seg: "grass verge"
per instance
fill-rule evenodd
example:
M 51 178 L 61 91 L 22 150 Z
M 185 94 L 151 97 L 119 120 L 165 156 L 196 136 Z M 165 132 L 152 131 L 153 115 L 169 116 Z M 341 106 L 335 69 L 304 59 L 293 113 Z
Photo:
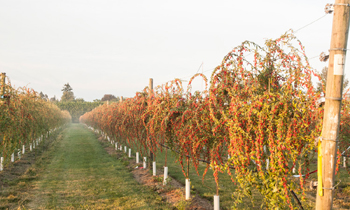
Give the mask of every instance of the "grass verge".
M 24 209 L 169 209 L 168 205 L 158 194 L 148 187 L 138 184 L 123 163 L 107 154 L 98 142 L 94 134 L 85 129 L 81 124 L 73 124 L 62 131 L 60 140 L 52 144 L 47 151 L 43 153 L 41 157 L 42 161 L 38 161 L 34 166 L 29 168 L 25 174 L 9 189 L 7 195 L 2 195 L 10 204 L 9 209 L 17 209 L 18 207 Z M 19 202 L 19 200 L 24 200 L 24 202 Z
M 190 176 L 193 192 L 213 202 L 213 197 L 216 192 L 216 186 L 212 170 L 209 170 L 203 180 L 202 177 L 197 174 L 194 167 L 190 167 Z M 333 209 L 350 209 L 350 176 L 347 170 L 341 166 L 339 166 L 339 170 L 336 176 L 337 177 L 335 183 L 341 182 L 335 192 Z M 219 184 L 220 188 L 219 192 L 220 198 L 220 209 L 232 209 L 235 200 L 234 195 L 236 187 L 227 173 L 219 174 Z M 167 160 L 167 164 L 169 171 L 169 175 L 183 184 L 185 184 L 185 176 L 183 175 L 181 166 L 175 153 L 168 151 Z M 309 181 L 313 180 L 317 181 L 317 173 L 311 175 L 304 186 L 306 190 L 305 197 L 306 199 L 301 201 L 304 209 L 314 209 L 315 206 L 316 190 L 309 189 Z M 263 197 L 258 192 L 254 191 L 253 194 L 254 200 L 254 204 L 247 198 L 243 200 L 242 204 L 238 205 L 237 209 L 247 209 L 260 208 L 263 201 Z M 162 169 L 165 163 L 165 153 L 163 149 L 163 152 L 159 151 L 157 153 L 156 160 L 158 169 Z M 205 163 L 201 163 L 198 168 L 199 174 L 202 174 L 205 169 L 206 165 Z M 317 165 L 317 159 L 314 159 L 310 171 L 315 170 Z M 131 147 L 133 152 L 133 158 L 135 158 L 136 147 Z M 299 193 L 297 198 L 301 199 L 301 195 Z M 296 202 L 293 198 L 291 202 Z M 296 180 L 297 184 L 300 180 Z

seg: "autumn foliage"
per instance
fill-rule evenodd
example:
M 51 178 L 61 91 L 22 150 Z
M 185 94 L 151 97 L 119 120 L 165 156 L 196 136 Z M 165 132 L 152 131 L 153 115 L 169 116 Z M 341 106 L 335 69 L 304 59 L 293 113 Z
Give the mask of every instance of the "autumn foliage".
M 38 93 L 31 89 L 25 87 L 17 89 L 12 88 L 11 84 L 9 83 L 4 86 L 6 98 L 0 101 L 0 152 L 5 159 L 17 149 L 26 144 L 38 138 L 42 135 L 46 134 L 51 130 L 59 127 L 66 123 L 70 122 L 71 118 L 67 111 L 62 111 L 55 105 L 41 99 Z
M 291 195 L 292 191 L 302 195 L 309 170 L 310 162 L 315 150 L 315 139 L 320 136 L 323 114 L 323 108 L 318 102 L 320 95 L 313 86 L 312 79 L 318 77 L 310 66 L 303 47 L 293 34 L 288 33 L 275 40 L 267 40 L 264 47 L 245 41 L 226 55 L 221 63 L 213 72 L 207 89 L 202 92 L 191 92 L 191 81 L 199 77 L 208 82 L 204 75 L 198 73 L 190 80 L 187 90 L 183 88 L 180 80 L 175 80 L 158 87 L 153 91 L 145 89 L 134 97 L 119 103 L 101 106 L 81 117 L 80 121 L 101 131 L 120 142 L 135 146 L 146 156 L 150 150 L 156 156 L 158 151 L 163 149 L 165 145 L 178 153 L 178 159 L 183 168 L 184 176 L 188 176 L 187 165 L 189 164 L 197 168 L 200 161 L 208 162 L 206 173 L 209 167 L 213 169 L 218 191 L 219 187 L 218 173 L 228 173 L 238 187 L 235 196 L 236 202 L 242 202 L 243 197 L 253 197 L 253 191 L 260 193 L 264 199 L 265 207 L 293 208 L 297 205 Z M 292 177 L 292 168 L 296 168 L 301 177 L 297 183 Z

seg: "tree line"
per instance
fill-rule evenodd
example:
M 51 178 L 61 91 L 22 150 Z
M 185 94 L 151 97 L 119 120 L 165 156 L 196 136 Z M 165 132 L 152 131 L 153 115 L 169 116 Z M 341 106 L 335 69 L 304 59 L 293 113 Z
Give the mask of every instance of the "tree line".
M 112 94 L 106 94 L 100 99 L 96 99 L 92 102 L 85 101 L 83 98 L 77 98 L 74 94 L 73 89 L 69 83 L 66 83 L 61 90 L 62 91 L 62 95 L 60 100 L 58 100 L 55 96 L 49 99 L 48 95 L 41 92 L 39 94 L 40 98 L 41 98 L 47 101 L 50 101 L 55 104 L 62 110 L 67 110 L 70 114 L 72 118 L 72 122 L 74 123 L 78 123 L 79 121 L 79 117 L 85 113 L 91 111 L 95 108 L 107 102 L 108 101 L 109 103 L 118 102 L 120 98 L 118 98 Z

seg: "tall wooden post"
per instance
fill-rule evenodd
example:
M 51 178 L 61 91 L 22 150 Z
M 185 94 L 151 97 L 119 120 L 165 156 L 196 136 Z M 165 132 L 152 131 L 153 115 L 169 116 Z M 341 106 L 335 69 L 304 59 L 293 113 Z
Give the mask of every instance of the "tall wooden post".
M 336 152 L 339 133 L 340 115 L 342 95 L 345 58 L 347 45 L 348 35 L 350 0 L 335 0 L 333 21 L 331 43 L 330 47 L 329 64 L 327 78 L 324 116 L 321 140 L 321 151 L 322 157 L 320 157 L 318 161 L 322 161 L 322 177 L 318 182 L 316 205 L 316 210 L 327 210 L 332 209 L 336 158 Z
M 5 95 L 5 85 L 6 73 L 1 73 L 1 83 L 0 94 L 0 98 L 3 99 L 5 98 L 4 93 Z
M 153 95 L 153 78 L 150 78 L 149 81 L 149 92 L 150 96 Z
M 149 97 L 151 98 L 153 95 L 153 78 L 150 78 L 149 81 Z M 153 165 L 152 164 L 154 160 L 153 154 L 151 150 L 150 151 L 150 162 L 149 160 L 150 168 L 154 169 L 153 168 Z

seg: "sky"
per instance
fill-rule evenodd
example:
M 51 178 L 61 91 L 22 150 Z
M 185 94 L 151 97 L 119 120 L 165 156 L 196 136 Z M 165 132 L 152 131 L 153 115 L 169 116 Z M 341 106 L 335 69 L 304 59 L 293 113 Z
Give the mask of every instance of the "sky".
M 220 64 L 226 54 L 245 40 L 251 41 L 263 45 L 265 40 L 277 38 L 290 29 L 297 30 L 296 36 L 304 46 L 312 67 L 319 71 L 328 64 L 317 59 L 321 52 L 329 52 L 333 14 L 325 15 L 324 9 L 326 4 L 335 2 L 320 0 L 267 0 L 263 1 L 253 0 L 248 1 L 224 0 L 209 1 L 205 0 L 196 1 L 138 0 L 0 0 L 0 72 L 6 72 L 13 86 L 18 87 L 26 86 L 38 92 L 42 91 L 50 97 L 61 98 L 63 85 L 69 82 L 76 97 L 91 101 L 102 98 L 104 94 L 112 94 L 116 96 L 133 97 L 137 91 L 142 91 L 148 84 L 149 78 L 153 78 L 154 86 L 161 85 L 175 78 L 181 78 L 186 83 L 195 73 L 203 71 L 209 78 L 213 69 Z M 198 81 L 193 88 L 201 90 L 204 86 Z M 345 66 L 345 74 L 347 74 L 349 64 Z M 322 18 L 309 26 L 307 25 L 320 18 Z

